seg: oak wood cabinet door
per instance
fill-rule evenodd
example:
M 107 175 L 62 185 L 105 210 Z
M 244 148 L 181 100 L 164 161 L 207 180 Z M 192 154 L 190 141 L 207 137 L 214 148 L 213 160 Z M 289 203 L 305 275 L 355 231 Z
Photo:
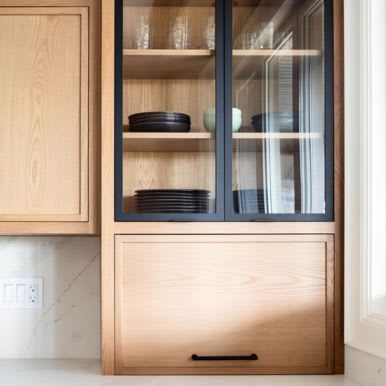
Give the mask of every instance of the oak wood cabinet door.
M 87 6 L 6 7 L 0 2 L 0 191 L 0 233 L 93 233 L 97 232 L 96 177 L 96 140 L 98 136 L 97 91 L 96 36 L 91 35 L 90 27 L 95 34 L 96 12 L 92 2 Z
M 115 328 L 116 374 L 212 374 L 231 373 L 236 374 L 269 373 L 329 373 L 333 371 L 333 297 L 334 293 L 333 260 L 333 236 L 326 235 L 196 236 L 116 236 L 116 299 Z M 241 355 L 246 358 L 230 358 Z

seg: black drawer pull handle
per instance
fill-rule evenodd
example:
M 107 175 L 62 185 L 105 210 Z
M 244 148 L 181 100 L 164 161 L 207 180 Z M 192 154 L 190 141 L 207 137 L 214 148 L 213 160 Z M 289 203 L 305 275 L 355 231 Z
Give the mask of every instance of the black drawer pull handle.
M 193 354 L 191 358 L 195 361 L 228 361 L 226 360 L 233 361 L 254 360 L 258 360 L 258 358 L 257 354 L 253 353 L 253 354 L 245 356 L 202 356 L 195 354 Z

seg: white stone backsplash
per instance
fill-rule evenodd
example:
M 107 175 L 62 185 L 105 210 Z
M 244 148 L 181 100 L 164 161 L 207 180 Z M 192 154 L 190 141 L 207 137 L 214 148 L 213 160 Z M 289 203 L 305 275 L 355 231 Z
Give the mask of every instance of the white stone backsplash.
M 0 358 L 99 358 L 100 326 L 100 239 L 95 237 L 21 237 L 17 236 L 7 237 L 0 237 L 0 278 L 15 277 L 42 277 L 44 286 L 43 309 L 0 309 Z

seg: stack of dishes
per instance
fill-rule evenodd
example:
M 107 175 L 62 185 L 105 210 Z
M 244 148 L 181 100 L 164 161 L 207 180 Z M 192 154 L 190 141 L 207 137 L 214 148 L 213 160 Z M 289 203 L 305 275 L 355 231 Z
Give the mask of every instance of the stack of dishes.
M 174 112 L 145 112 L 134 114 L 129 116 L 129 131 L 136 132 L 189 132 L 191 128 L 191 123 L 190 116 L 186 114 Z
M 244 214 L 249 213 L 265 213 L 265 189 L 245 189 L 243 190 L 237 190 L 233 191 L 234 209 L 236 213 Z
M 252 117 L 251 121 L 252 125 L 256 132 L 266 132 L 270 130 L 277 132 L 299 132 L 299 113 L 295 111 L 291 113 L 284 112 L 276 113 L 277 112 L 259 114 Z
M 137 190 L 135 193 L 135 207 L 137 212 L 144 213 L 209 213 L 210 198 L 209 200 L 210 193 L 208 190 L 194 189 L 148 189 L 146 190 Z

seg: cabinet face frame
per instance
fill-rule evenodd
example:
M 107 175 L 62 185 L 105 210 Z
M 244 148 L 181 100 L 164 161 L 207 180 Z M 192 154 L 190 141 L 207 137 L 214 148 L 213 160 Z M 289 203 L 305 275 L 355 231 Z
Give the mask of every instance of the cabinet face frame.
M 103 0 L 102 7 L 102 120 L 102 265 L 102 320 L 101 360 L 102 374 L 115 375 L 115 355 L 114 346 L 115 328 L 114 277 L 115 257 L 114 238 L 116 234 L 136 234 L 140 235 L 151 234 L 225 234 L 229 235 L 234 234 L 329 234 L 334 235 L 335 244 L 334 271 L 335 276 L 334 323 L 334 374 L 344 373 L 343 310 L 344 266 L 343 262 L 344 212 L 344 99 L 343 88 L 344 82 L 343 59 L 344 50 L 343 39 L 343 0 L 333 0 L 334 16 L 334 157 L 334 202 L 335 216 L 333 222 L 297 222 L 293 223 L 285 222 L 215 222 L 211 223 L 133 222 L 114 222 L 114 93 L 114 16 L 115 0 Z
M 78 189 L 79 211 L 67 214 L 56 213 L 0 214 L 0 234 L 93 234 L 99 232 L 99 206 L 98 202 L 99 192 L 98 162 L 100 130 L 100 108 L 98 104 L 100 88 L 99 84 L 100 76 L 99 52 L 98 41 L 100 34 L 98 26 L 100 14 L 99 4 L 97 0 L 73 0 L 69 1 L 53 0 L 38 2 L 30 0 L 9 2 L 11 1 L 0 0 L 0 15 L 16 15 L 59 16 L 71 15 L 78 16 L 80 21 L 79 34 L 79 71 L 79 141 L 77 145 L 79 149 L 78 167 L 76 171 L 79 176 Z
M 313 373 L 328 374 L 334 371 L 334 241 L 334 237 L 330 235 L 234 235 L 230 236 L 218 235 L 124 235 L 115 235 L 115 242 L 116 259 L 115 268 L 115 289 L 116 297 L 115 342 L 116 374 L 309 374 Z M 123 259 L 130 259 L 135 267 L 135 261 L 141 259 L 139 244 L 165 243 L 170 244 L 176 243 L 176 248 L 183 248 L 180 244 L 189 244 L 224 243 L 229 245 L 229 251 L 233 244 L 248 243 L 260 244 L 264 249 L 266 244 L 298 244 L 305 249 L 308 243 L 320 243 L 325 245 L 324 263 L 325 287 L 325 365 L 297 365 L 281 366 L 270 364 L 251 363 L 251 365 L 245 365 L 215 362 L 197 366 L 197 363 L 176 366 L 171 359 L 170 365 L 155 367 L 150 366 L 136 367 L 126 367 L 123 363 L 123 356 L 121 344 L 121 304 L 125 302 L 125 298 L 122 298 L 122 276 L 125 276 Z M 226 267 L 221 268 L 221 256 L 213 256 L 217 268 L 215 276 L 225 274 L 224 278 L 228 278 Z M 136 244 L 136 254 L 129 256 L 123 254 L 123 244 Z M 187 267 L 194 257 L 194 251 L 188 248 L 185 256 L 180 258 L 187 258 Z M 161 281 L 165 286 L 167 282 L 173 287 L 173 275 L 162 278 L 171 282 Z M 181 277 L 194 281 L 187 273 Z M 203 295 L 202 289 L 197 288 L 197 294 Z M 182 279 L 178 275 L 176 286 Z M 229 260 L 225 258 L 225 264 L 229 264 Z M 130 271 L 129 276 L 137 273 Z M 181 266 L 184 267 L 185 262 L 181 261 Z M 312 258 L 310 264 L 316 263 Z M 214 293 L 218 295 L 219 288 Z M 232 325 L 232 320 L 226 321 Z M 182 355 L 185 349 L 180 349 Z M 133 362 L 139 362 L 134 357 Z M 311 264 L 310 270 L 315 269 Z M 188 329 L 185 333 L 193 332 Z M 158 258 L 162 260 L 162 253 Z M 151 275 L 156 275 L 155 270 Z M 133 353 L 137 349 L 133 347 Z M 262 358 L 265 354 L 261 352 Z M 126 307 L 125 312 L 129 312 Z M 295 269 L 299 270 L 299 266 Z

